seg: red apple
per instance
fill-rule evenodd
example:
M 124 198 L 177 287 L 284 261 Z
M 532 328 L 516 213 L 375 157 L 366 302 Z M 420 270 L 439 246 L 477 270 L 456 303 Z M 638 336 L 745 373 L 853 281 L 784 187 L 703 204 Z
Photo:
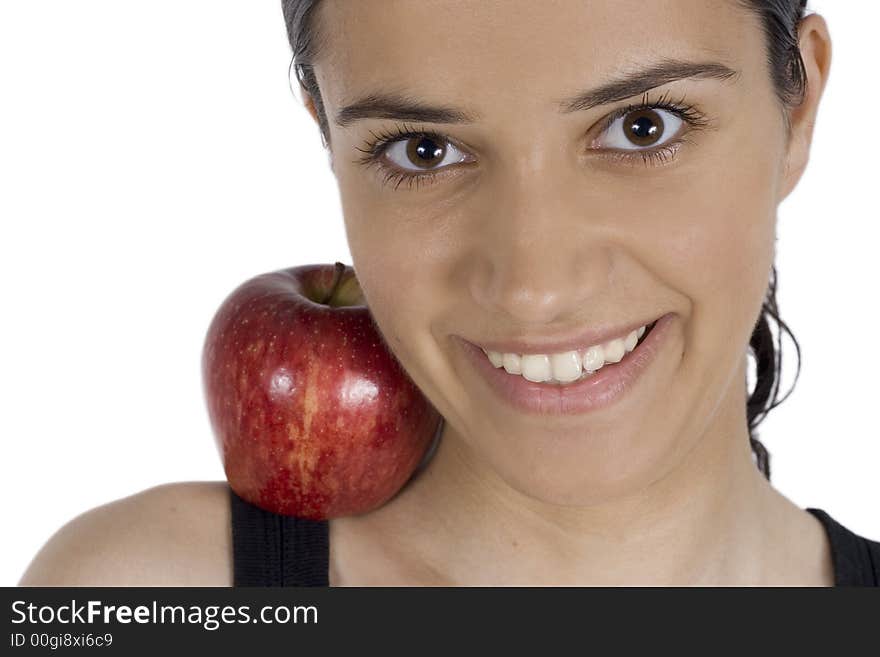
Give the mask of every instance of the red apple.
M 256 276 L 237 287 L 220 306 L 206 334 L 202 357 L 203 386 L 210 420 L 229 485 L 242 498 L 271 512 L 315 520 L 364 513 L 384 504 L 399 491 L 416 470 L 438 433 L 443 419 L 417 387 L 388 348 L 368 308 L 352 267 L 339 263 L 298 266 Z

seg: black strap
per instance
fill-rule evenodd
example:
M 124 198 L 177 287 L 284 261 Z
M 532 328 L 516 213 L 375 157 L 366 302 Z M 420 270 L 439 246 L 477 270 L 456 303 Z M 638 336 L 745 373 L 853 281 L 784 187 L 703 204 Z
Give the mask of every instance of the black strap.
M 329 586 L 329 527 L 327 521 L 310 520 L 268 512 L 239 497 L 230 487 L 233 555 L 233 586 Z
M 814 508 L 805 509 L 822 522 L 828 536 L 831 548 L 835 580 L 835 586 L 880 586 L 880 543 L 868 539 L 856 534 L 836 521 L 822 509 Z

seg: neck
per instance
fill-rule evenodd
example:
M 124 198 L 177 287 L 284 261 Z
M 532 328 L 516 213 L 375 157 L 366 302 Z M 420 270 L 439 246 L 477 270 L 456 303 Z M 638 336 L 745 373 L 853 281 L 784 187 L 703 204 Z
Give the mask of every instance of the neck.
M 559 506 L 536 500 L 507 485 L 489 466 L 467 448 L 467 444 L 448 423 L 429 467 L 408 485 L 392 506 L 402 510 L 411 521 L 412 537 L 422 537 L 421 544 L 411 546 L 414 554 L 421 554 L 450 585 L 652 585 L 743 584 L 760 582 L 769 566 L 762 556 L 770 552 L 765 539 L 778 496 L 752 461 L 744 409 L 744 395 L 731 395 L 707 430 L 676 468 L 643 490 L 589 507 Z

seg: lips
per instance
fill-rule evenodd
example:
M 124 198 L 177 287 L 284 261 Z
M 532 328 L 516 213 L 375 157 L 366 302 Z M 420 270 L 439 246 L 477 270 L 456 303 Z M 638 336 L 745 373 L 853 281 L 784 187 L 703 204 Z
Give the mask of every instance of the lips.
M 543 336 L 539 338 L 519 338 L 471 341 L 474 344 L 488 351 L 504 352 L 522 354 L 549 354 L 584 349 L 592 345 L 597 345 L 605 343 L 617 338 L 623 338 L 631 332 L 641 327 L 652 323 L 657 317 L 655 316 L 639 322 L 612 325 L 608 324 L 592 326 L 587 330 L 565 336 L 553 337 Z
M 565 415 L 586 413 L 610 406 L 626 395 L 636 386 L 655 360 L 668 340 L 675 314 L 669 313 L 657 320 L 651 330 L 646 332 L 636 347 L 617 363 L 609 363 L 593 374 L 566 384 L 532 382 L 519 375 L 510 374 L 501 368 L 496 368 L 489 360 L 480 347 L 463 340 L 458 341 L 471 365 L 488 388 L 505 403 L 522 412 L 546 415 Z

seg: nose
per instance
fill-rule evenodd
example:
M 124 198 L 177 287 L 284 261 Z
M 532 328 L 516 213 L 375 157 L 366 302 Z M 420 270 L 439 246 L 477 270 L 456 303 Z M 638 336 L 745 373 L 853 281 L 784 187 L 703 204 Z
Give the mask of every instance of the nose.
M 587 188 L 583 177 L 576 180 L 560 176 L 560 167 L 521 166 L 497 175 L 491 189 L 486 190 L 485 205 L 466 268 L 469 293 L 489 316 L 503 319 L 524 329 L 549 325 L 567 329 L 592 316 L 591 305 L 608 296 L 612 280 L 613 266 L 611 233 L 602 222 L 601 192 Z

